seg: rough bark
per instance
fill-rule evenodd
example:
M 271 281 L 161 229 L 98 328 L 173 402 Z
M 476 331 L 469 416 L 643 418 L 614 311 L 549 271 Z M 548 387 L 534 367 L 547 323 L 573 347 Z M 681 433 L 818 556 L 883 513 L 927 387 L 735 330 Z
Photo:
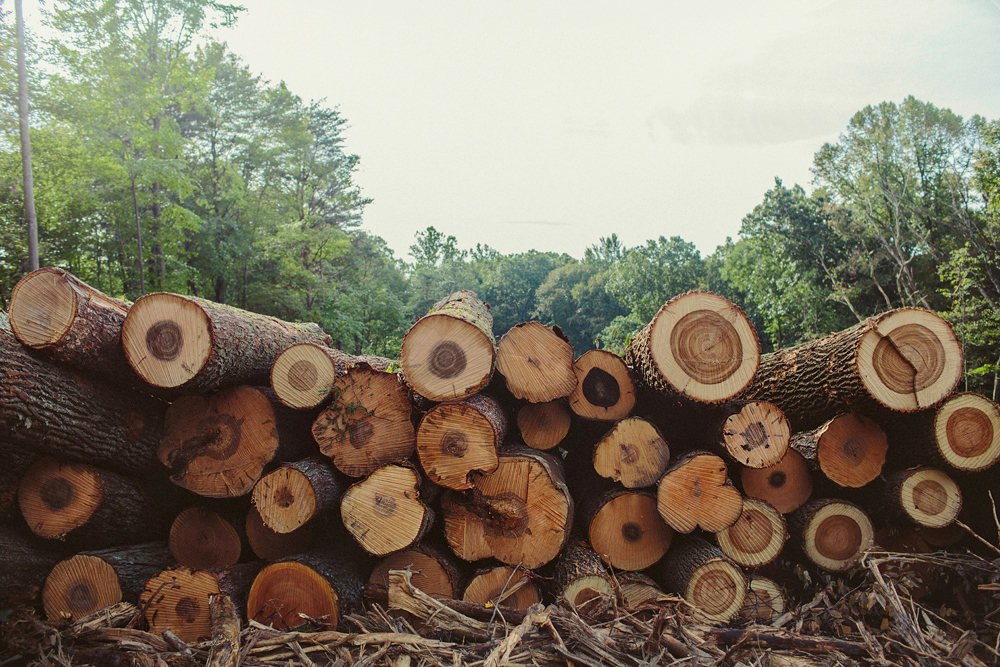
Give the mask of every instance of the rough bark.
M 12 526 L 0 524 L 0 599 L 11 605 L 27 603 L 34 599 L 52 568 L 59 560 L 61 556 L 58 546 L 37 537 L 26 531 L 21 531 Z

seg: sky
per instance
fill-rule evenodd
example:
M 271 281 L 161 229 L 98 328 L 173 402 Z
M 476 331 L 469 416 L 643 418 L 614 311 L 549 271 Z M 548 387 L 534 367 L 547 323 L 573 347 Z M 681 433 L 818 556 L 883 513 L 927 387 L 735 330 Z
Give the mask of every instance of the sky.
M 235 28 L 216 33 L 256 73 L 307 100 L 324 99 L 347 119 L 346 150 L 361 157 L 354 181 L 373 202 L 365 210 L 362 228 L 385 239 L 398 258 L 407 259 L 417 232 L 430 226 L 457 239 L 460 249 L 486 244 L 506 255 L 536 249 L 582 257 L 586 248 L 615 233 L 628 248 L 662 236 L 680 236 L 706 255 L 739 232 L 741 222 L 778 179 L 812 190 L 812 158 L 825 142 L 836 142 L 855 112 L 884 101 L 901 102 L 909 95 L 968 117 L 1000 118 L 1000 0 L 815 1 L 515 0 L 480 2 L 472 0 L 403 2 L 384 0 L 236 0 L 246 7 Z

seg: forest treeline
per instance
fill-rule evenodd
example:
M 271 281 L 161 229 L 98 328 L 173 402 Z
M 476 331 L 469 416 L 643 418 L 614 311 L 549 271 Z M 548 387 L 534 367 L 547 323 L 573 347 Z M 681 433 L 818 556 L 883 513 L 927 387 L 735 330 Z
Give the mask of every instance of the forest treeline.
M 742 306 L 757 327 L 764 350 L 783 348 L 838 330 L 880 311 L 903 306 L 930 308 L 952 322 L 967 349 L 968 387 L 994 396 L 1000 345 L 1000 119 L 967 118 L 913 97 L 866 106 L 849 119 L 837 142 L 816 147 L 811 191 L 776 181 L 744 219 L 738 239 L 728 239 L 707 257 L 680 237 L 660 237 L 634 247 L 622 245 L 614 228 L 628 224 L 627 209 L 581 257 L 537 251 L 506 255 L 470 240 L 444 235 L 432 226 L 417 234 L 407 258 L 401 258 L 362 226 L 367 199 L 353 178 L 360 162 L 343 140 L 348 120 L 327 100 L 304 100 L 286 87 L 255 74 L 223 44 L 208 39 L 210 28 L 235 24 L 242 8 L 205 0 L 83 0 L 44 7 L 54 39 L 29 38 L 28 59 L 35 200 L 38 214 L 41 264 L 60 266 L 107 293 L 131 299 L 155 290 L 191 294 L 291 320 L 317 321 L 348 352 L 396 356 L 404 332 L 438 299 L 455 289 L 472 289 L 491 305 L 498 337 L 517 322 L 535 319 L 562 327 L 579 354 L 592 347 L 619 349 L 672 296 L 694 288 L 715 291 Z M 9 1 L 0 5 L 3 140 L 0 144 L 0 306 L 6 308 L 12 286 L 29 270 L 17 118 L 14 21 Z

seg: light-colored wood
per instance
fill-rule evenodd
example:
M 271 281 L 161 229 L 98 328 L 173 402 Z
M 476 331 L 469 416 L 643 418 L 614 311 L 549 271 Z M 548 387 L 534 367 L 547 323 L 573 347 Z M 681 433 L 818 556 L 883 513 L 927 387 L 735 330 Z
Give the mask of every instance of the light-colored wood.
M 663 595 L 663 590 L 651 577 L 639 572 L 619 572 L 614 576 L 617 580 L 623 607 L 627 609 L 635 609 L 647 602 L 655 601 L 659 596 Z
M 744 605 L 739 613 L 739 617 L 747 621 L 769 624 L 782 615 L 785 610 L 785 599 L 784 594 L 780 587 L 771 579 L 759 576 L 754 576 L 750 579 L 748 591 Z
M 618 594 L 615 584 L 601 560 L 586 541 L 580 540 L 569 545 L 556 562 L 553 582 L 555 594 L 564 599 L 575 609 L 584 616 L 593 616 L 616 608 Z
M 794 449 L 787 449 L 783 457 L 776 464 L 763 468 L 743 468 L 740 473 L 742 486 L 746 496 L 760 499 L 766 501 L 784 515 L 796 510 L 808 501 L 813 491 L 814 482 L 806 459 Z
M 931 468 L 916 468 L 892 474 L 887 477 L 888 486 L 892 493 L 891 498 L 887 498 L 886 502 L 898 507 L 912 523 L 929 528 L 942 528 L 954 522 L 962 508 L 962 493 L 958 484 L 943 471 Z
M 1000 406 L 983 396 L 972 393 L 961 393 L 947 399 L 935 415 L 934 430 L 939 452 L 947 464 L 958 470 L 969 472 L 981 471 L 993 466 L 1000 457 Z
M 421 501 L 419 493 L 420 477 L 412 466 L 397 464 L 389 464 L 378 469 L 365 479 L 353 485 L 345 492 L 341 504 L 341 515 L 344 524 L 355 539 L 368 553 L 378 556 L 383 556 L 408 547 L 419 541 L 426 533 L 434 517 L 433 511 Z
M 350 362 L 350 357 L 340 351 L 314 343 L 301 343 L 288 347 L 279 354 L 271 368 L 271 385 L 280 401 L 290 407 L 300 409 L 312 408 L 323 404 L 332 393 L 335 380 L 346 372 Z
M 635 405 L 635 387 L 630 371 L 622 358 L 607 350 L 589 350 L 574 361 L 574 371 L 578 379 L 577 386 L 568 398 L 569 407 L 577 415 L 586 419 L 609 421 L 617 421 L 628 417 Z
M 346 488 L 346 482 L 332 467 L 330 463 L 312 459 L 307 459 L 297 462 L 287 463 L 266 474 L 255 484 L 252 494 L 252 500 L 264 524 L 275 532 L 286 534 L 298 529 L 309 521 L 335 509 Z
M 45 538 L 59 538 L 87 523 L 105 500 L 104 489 L 100 476 L 96 470 L 88 465 L 63 461 L 54 457 L 43 457 L 30 466 L 22 478 L 18 488 L 19 506 L 27 524 L 36 535 Z
M 233 601 L 227 596 L 223 594 L 209 596 L 209 607 L 212 632 L 212 643 L 210 657 L 205 667 L 238 667 L 240 660 L 240 620 Z
M 151 632 L 160 635 L 166 630 L 171 631 L 184 642 L 195 642 L 211 638 L 212 630 L 209 609 L 209 596 L 220 593 L 218 579 L 211 572 L 181 567 L 164 571 L 150 579 L 140 599 L 140 604 Z
M 868 514 L 858 506 L 848 501 L 835 499 L 817 499 L 806 504 L 792 515 L 789 522 L 800 539 L 805 554 L 815 564 L 823 569 L 833 572 L 845 571 L 857 564 L 865 551 L 873 546 L 874 529 Z
M 28 274 L 16 284 L 11 294 L 9 315 L 10 326 L 18 340 L 29 347 L 42 348 L 59 342 L 69 331 L 77 316 L 79 297 L 86 298 L 67 278 L 64 271 L 50 267 L 44 267 Z M 106 303 L 101 304 L 118 312 L 123 321 L 128 309 L 126 303 L 105 297 Z
M 694 608 L 694 616 L 703 622 L 727 622 L 742 608 L 748 587 L 748 581 L 742 570 L 714 545 L 699 537 L 685 536 L 678 539 L 655 569 L 665 590 L 680 593 Z
M 728 479 L 725 462 L 716 455 L 705 452 L 695 452 L 680 458 L 660 479 L 657 492 L 657 510 L 669 526 L 678 532 L 688 534 L 698 527 L 708 532 L 717 533 L 735 524 L 743 511 L 743 497 Z
M 53 621 L 74 621 L 93 612 L 121 601 L 122 592 L 118 576 L 112 566 L 99 557 L 82 554 L 78 554 L 56 564 L 46 579 L 42 594 L 42 601 L 47 617 Z
M 529 403 L 523 406 L 518 410 L 516 420 L 522 439 L 526 445 L 535 449 L 546 451 L 558 446 L 564 439 L 568 433 L 571 425 L 571 412 L 563 401 L 558 400 L 542 403 Z
M 789 422 L 782 411 L 773 404 L 762 401 L 752 401 L 741 406 L 740 410 L 727 418 L 722 427 L 723 444 L 730 457 L 743 466 L 753 468 L 764 468 L 775 464 L 783 457 L 789 446 L 790 430 Z
M 782 551 L 787 535 L 787 531 L 784 518 L 772 505 L 755 498 L 744 498 L 743 511 L 740 517 L 734 525 L 716 534 L 717 545 L 731 560 L 744 567 L 756 567 L 772 562 Z
M 643 488 L 654 486 L 667 469 L 670 459 L 670 452 L 668 444 L 654 425 L 639 417 L 629 417 L 618 422 L 613 429 L 598 442 L 594 449 L 593 458 L 593 465 L 596 472 L 603 477 L 619 482 L 627 488 Z
M 154 387 L 179 387 L 195 377 L 206 363 L 212 350 L 212 324 L 204 310 L 195 302 L 182 296 L 170 294 L 157 294 L 155 306 L 130 310 L 131 317 L 127 317 L 123 326 L 123 345 L 130 363 L 138 374 Z
M 171 525 L 168 542 L 171 551 L 179 564 L 196 569 L 208 569 L 225 567 L 239 561 L 242 547 L 240 535 L 232 524 L 217 513 L 205 507 L 191 507 L 179 513 Z
M 657 499 L 653 493 L 637 491 L 623 491 L 611 494 L 589 522 L 588 537 L 594 550 L 603 561 L 616 570 L 643 570 L 653 565 L 666 553 L 671 543 L 674 532 L 657 512 Z
M 466 586 L 462 597 L 464 601 L 474 602 L 488 606 L 496 606 L 525 611 L 534 604 L 541 602 L 542 596 L 539 586 L 526 569 L 503 565 L 480 571 L 474 575 Z
M 459 490 L 472 488 L 474 476 L 491 473 L 498 465 L 497 451 L 504 439 L 507 429 L 506 415 L 497 401 L 483 394 L 478 394 L 463 401 L 441 403 L 429 410 L 420 421 L 416 435 L 416 451 L 423 469 L 430 480 L 443 487 Z
M 572 345 L 559 333 L 539 322 L 524 322 L 510 329 L 501 339 L 498 345 L 496 368 L 504 377 L 508 388 L 514 397 L 533 403 L 542 403 L 569 396 L 577 386 L 578 380 L 573 366 L 574 358 Z
M 882 428 L 873 420 L 862 415 L 849 413 L 834 417 L 816 429 L 797 434 L 791 438 L 790 446 L 809 460 L 813 460 L 820 472 L 836 484 L 843 487 L 858 488 L 864 486 L 879 476 L 885 463 L 888 450 L 888 441 Z

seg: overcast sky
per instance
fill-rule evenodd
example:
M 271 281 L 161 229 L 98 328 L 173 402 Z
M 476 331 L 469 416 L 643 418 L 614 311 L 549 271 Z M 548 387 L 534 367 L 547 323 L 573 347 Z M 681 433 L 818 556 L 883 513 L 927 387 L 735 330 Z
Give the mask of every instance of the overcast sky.
M 660 236 L 680 236 L 708 255 L 729 236 L 736 238 L 743 219 L 778 178 L 811 189 L 812 156 L 825 142 L 836 141 L 856 111 L 883 101 L 901 102 L 908 94 L 968 117 L 1000 118 L 1000 0 L 812 1 L 725 2 L 542 0 L 513 1 L 241 0 L 247 8 L 236 28 L 218 33 L 253 71 L 308 100 L 324 98 L 348 120 L 347 150 L 361 157 L 356 182 L 373 202 L 365 211 L 363 228 L 384 238 L 398 257 L 407 258 L 416 231 L 432 226 L 456 237 L 462 249 L 485 243 L 505 254 L 537 249 L 581 257 L 586 247 L 615 232 L 630 247 Z

